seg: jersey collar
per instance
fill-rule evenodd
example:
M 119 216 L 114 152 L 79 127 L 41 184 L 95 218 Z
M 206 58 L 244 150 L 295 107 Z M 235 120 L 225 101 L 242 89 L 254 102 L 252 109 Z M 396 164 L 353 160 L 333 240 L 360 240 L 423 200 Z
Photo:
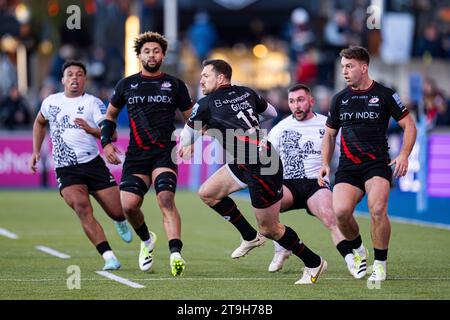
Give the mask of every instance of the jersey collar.
M 374 86 L 375 84 L 375 80 L 372 80 L 372 84 L 369 87 L 369 88 L 361 90 L 356 90 L 351 88 L 351 86 L 349 86 L 350 90 L 353 92 L 358 93 L 362 93 L 370 91 Z
M 230 84 L 225 84 L 220 86 L 217 88 L 218 89 L 216 90 L 229 88 L 233 85 Z
M 160 72 L 162 73 L 156 76 L 147 76 L 142 74 L 142 72 L 139 72 L 139 76 L 146 79 L 157 79 L 162 78 L 165 74 L 164 72 Z

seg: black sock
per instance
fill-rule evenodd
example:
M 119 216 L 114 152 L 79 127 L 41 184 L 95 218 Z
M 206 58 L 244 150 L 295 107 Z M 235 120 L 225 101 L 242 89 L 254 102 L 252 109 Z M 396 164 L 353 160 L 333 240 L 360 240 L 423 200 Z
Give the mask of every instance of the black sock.
M 362 244 L 362 239 L 359 233 L 358 236 L 353 240 L 347 240 L 348 244 L 350 248 L 351 249 L 358 249 Z
M 380 261 L 386 261 L 387 259 L 387 257 L 388 249 L 378 249 L 374 248 L 374 259 Z
M 347 240 L 343 240 L 337 244 L 336 247 L 339 252 L 341 255 L 341 256 L 345 258 L 346 255 L 352 253 L 352 251 L 349 244 Z
M 229 197 L 224 197 L 220 202 L 213 206 L 211 208 L 217 212 L 228 221 L 234 225 L 236 229 L 240 232 L 243 239 L 249 241 L 255 239 L 257 235 L 257 231 L 253 228 L 241 213 L 237 207 L 234 201 Z
M 281 238 L 277 242 L 286 249 L 291 251 L 303 261 L 306 267 L 310 268 L 314 268 L 319 266 L 321 262 L 321 258 L 316 254 L 309 249 L 299 238 L 295 231 L 289 227 L 285 225 L 285 232 Z
M 181 252 L 181 251 L 183 244 L 181 240 L 179 239 L 172 239 L 168 241 L 169 247 L 169 249 L 171 253 L 177 252 Z
M 150 236 L 148 228 L 145 222 L 145 220 L 142 225 L 140 227 L 136 228 L 135 229 L 136 234 L 138 235 L 141 240 L 142 241 L 146 241 L 150 239 Z
M 99 255 L 103 255 L 103 253 L 107 251 L 112 250 L 108 242 L 106 241 L 104 241 L 102 242 L 97 245 L 96 246 L 97 251 L 101 254 Z

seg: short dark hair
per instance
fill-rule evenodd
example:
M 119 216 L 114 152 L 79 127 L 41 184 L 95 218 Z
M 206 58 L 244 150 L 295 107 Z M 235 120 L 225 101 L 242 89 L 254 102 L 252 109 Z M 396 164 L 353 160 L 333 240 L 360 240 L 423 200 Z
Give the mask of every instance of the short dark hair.
M 64 74 L 65 69 L 66 69 L 71 66 L 76 66 L 80 67 L 83 71 L 86 76 L 87 72 L 85 64 L 80 61 L 70 60 L 71 61 L 66 61 L 63 65 L 61 69 L 63 76 Z
M 368 66 L 370 61 L 370 56 L 368 51 L 366 48 L 359 46 L 351 46 L 348 48 L 344 48 L 346 49 L 341 50 L 340 55 L 342 57 L 344 57 L 348 59 L 353 59 L 366 63 Z
M 303 90 L 310 94 L 311 94 L 311 90 L 307 85 L 301 84 L 297 84 L 292 86 L 288 89 L 288 93 L 294 92 L 299 90 Z
M 205 60 L 202 62 L 202 66 L 205 67 L 209 65 L 212 65 L 214 70 L 215 70 L 216 74 L 223 74 L 227 80 L 231 80 L 232 74 L 232 67 L 226 61 L 219 59 L 211 59 L 209 60 Z
M 155 42 L 159 44 L 161 46 L 163 54 L 165 55 L 168 47 L 168 41 L 165 37 L 160 34 L 156 32 L 146 31 L 148 32 L 141 33 L 134 41 L 134 45 L 133 47 L 137 56 L 139 55 L 144 44 L 148 42 Z

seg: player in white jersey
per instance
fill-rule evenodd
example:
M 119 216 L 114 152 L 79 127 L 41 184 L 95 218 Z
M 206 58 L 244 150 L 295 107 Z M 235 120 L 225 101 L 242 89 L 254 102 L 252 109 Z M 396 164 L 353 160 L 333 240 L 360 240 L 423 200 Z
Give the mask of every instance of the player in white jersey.
M 269 133 L 269 140 L 278 151 L 283 164 L 283 195 L 281 206 L 281 212 L 304 208 L 309 213 L 317 217 L 330 232 L 332 241 L 346 261 L 347 267 L 351 270 L 354 256 L 344 237 L 337 227 L 336 220 L 332 207 L 332 195 L 329 185 L 319 186 L 317 176 L 322 164 L 321 153 L 322 140 L 325 133 L 325 124 L 327 117 L 313 112 L 314 99 L 309 88 L 302 84 L 296 84 L 288 90 L 288 104 L 292 114 L 278 123 Z M 291 252 L 274 242 L 275 252 L 273 259 L 268 268 L 269 272 L 275 272 L 281 269 L 286 259 L 290 256 Z
M 126 242 L 131 242 L 132 234 L 126 220 L 121 206 L 118 186 L 99 154 L 96 138 L 100 138 L 100 131 L 99 124 L 104 120 L 106 108 L 102 102 L 97 98 L 84 92 L 86 80 L 86 67 L 81 62 L 71 61 L 64 64 L 62 70 L 63 74 L 62 83 L 64 87 L 64 92 L 53 94 L 45 99 L 35 120 L 33 128 L 33 152 L 30 163 L 30 169 L 35 173 L 40 156 L 40 150 L 46 134 L 46 126 L 49 122 L 53 151 L 53 156 L 59 190 L 66 203 L 75 211 L 87 236 L 105 261 L 104 270 L 117 270 L 121 266 L 119 261 L 114 254 L 108 242 L 101 226 L 94 216 L 89 194 L 93 196 L 112 220 L 122 239 Z

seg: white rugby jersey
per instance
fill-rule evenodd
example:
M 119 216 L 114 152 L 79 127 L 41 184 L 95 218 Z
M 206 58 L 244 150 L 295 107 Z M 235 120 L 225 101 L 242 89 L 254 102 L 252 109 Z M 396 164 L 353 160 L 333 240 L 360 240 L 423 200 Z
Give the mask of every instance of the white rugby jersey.
M 49 95 L 42 103 L 40 111 L 43 117 L 49 121 L 51 138 L 53 147 L 53 154 L 54 164 L 56 168 L 70 166 L 88 162 L 95 158 L 99 153 L 98 147 L 94 136 L 85 132 L 83 129 L 74 123 L 74 118 L 82 118 L 92 127 L 98 127 L 100 123 L 105 119 L 106 108 L 103 102 L 92 95 L 84 93 L 83 95 L 75 98 L 66 97 L 63 92 Z
M 279 153 L 283 164 L 283 175 L 284 179 L 317 179 L 318 173 L 322 165 L 321 150 L 327 117 L 319 114 L 314 114 L 314 117 L 308 120 L 298 121 L 291 115 L 279 122 L 269 133 L 269 140 Z

